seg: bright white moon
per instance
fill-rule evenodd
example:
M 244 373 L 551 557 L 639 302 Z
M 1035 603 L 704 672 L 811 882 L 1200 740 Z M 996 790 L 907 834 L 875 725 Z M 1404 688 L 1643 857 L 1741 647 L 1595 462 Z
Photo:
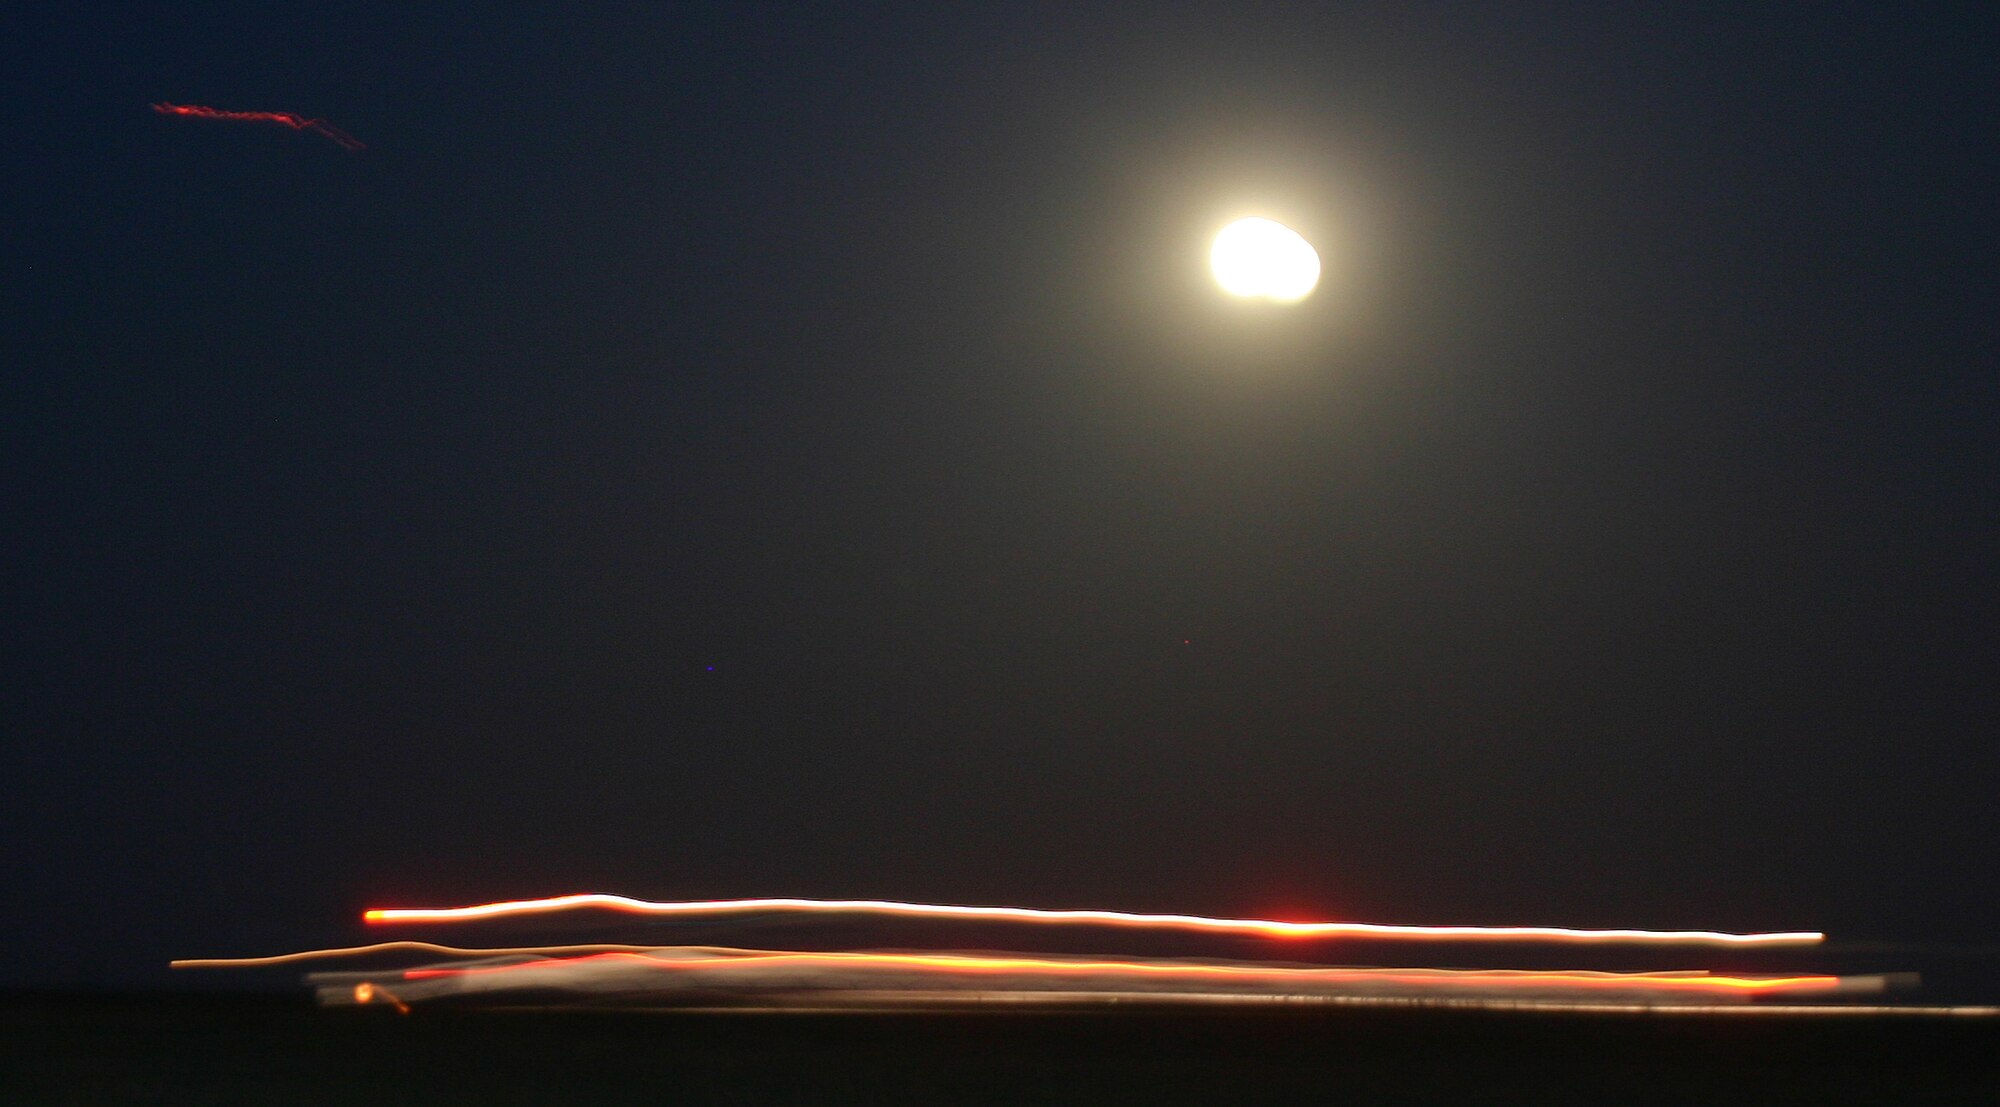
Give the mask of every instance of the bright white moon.
M 1266 299 L 1281 303 L 1297 302 L 1309 294 L 1317 283 L 1321 269 L 1319 257 L 1310 244 L 1296 232 L 1272 220 L 1254 217 L 1241 219 L 1226 226 L 1217 234 L 1209 255 L 1214 276 L 1225 291 L 1238 297 Z

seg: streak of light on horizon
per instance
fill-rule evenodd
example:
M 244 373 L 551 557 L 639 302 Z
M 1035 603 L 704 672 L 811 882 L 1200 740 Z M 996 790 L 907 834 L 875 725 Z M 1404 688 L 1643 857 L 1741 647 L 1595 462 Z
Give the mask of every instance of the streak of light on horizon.
M 1537 926 L 1438 926 L 1317 921 L 1307 922 L 1140 913 L 1106 910 L 1053 910 L 1017 907 L 940 905 L 878 900 L 827 900 L 787 898 L 654 902 L 616 895 L 590 893 L 439 909 L 368 909 L 363 916 L 368 923 L 440 923 L 591 908 L 654 916 L 676 916 L 774 912 L 871 914 L 941 919 L 979 919 L 1034 923 L 1067 923 L 1261 934 L 1274 937 L 1340 937 L 1393 940 L 1560 942 L 1725 945 L 1807 945 L 1825 940 L 1820 932 L 1731 933 L 1701 930 L 1589 929 Z
M 1721 976 L 1700 970 L 1640 972 L 1410 968 L 1284 967 L 1180 961 L 1154 961 L 921 953 L 746 951 L 739 956 L 686 955 L 677 950 L 667 957 L 653 953 L 611 952 L 502 965 L 408 969 L 399 974 L 405 981 L 555 970 L 604 965 L 673 971 L 800 969 L 910 970 L 920 974 L 1085 976 L 1099 979 L 1138 976 L 1263 984 L 1380 984 L 1414 986 L 1443 984 L 1459 986 L 1634 990 L 1673 992 L 1784 992 L 1834 990 L 1843 984 L 1842 977 L 1823 975 L 1768 977 Z
M 391 941 L 358 946 L 317 949 L 267 956 L 175 959 L 168 964 L 174 969 L 241 968 L 259 967 L 389 952 L 421 952 L 470 957 L 494 957 L 514 955 L 552 956 L 569 953 L 642 952 L 668 948 L 663 946 L 608 943 L 481 948 L 470 948 L 418 941 Z M 721 952 L 724 947 L 677 947 L 713 949 Z
M 806 952 L 714 946 L 595 944 L 492 947 L 462 947 L 415 941 L 394 941 L 361 946 L 319 949 L 262 957 L 183 959 L 172 962 L 174 968 L 245 968 L 403 952 L 437 953 L 466 959 L 470 964 L 383 971 L 413 981 L 499 973 L 570 969 L 614 960 L 647 968 L 711 969 L 727 964 L 754 969 L 778 966 L 821 968 L 904 968 L 935 972 L 992 973 L 1042 972 L 1099 975 L 1124 973 L 1272 982 L 1296 981 L 1391 983 L 1432 983 L 1626 988 L 1634 985 L 1670 990 L 1751 991 L 1838 988 L 1861 979 L 1812 974 L 1786 977 L 1737 977 L 1717 975 L 1704 970 L 1665 970 L 1642 972 L 1343 967 L 906 952 Z M 1979 1013 L 1985 1009 L 1937 1008 L 1952 1013 Z M 492 962 L 514 956 L 534 959 L 498 964 Z

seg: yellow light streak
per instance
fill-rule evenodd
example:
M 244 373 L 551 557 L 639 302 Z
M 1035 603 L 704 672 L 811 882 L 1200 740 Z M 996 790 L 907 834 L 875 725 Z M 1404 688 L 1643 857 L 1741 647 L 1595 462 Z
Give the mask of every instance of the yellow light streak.
M 1705 930 L 1593 929 L 1538 926 L 1435 926 L 1322 921 L 1308 922 L 1095 910 L 1051 910 L 1021 907 L 940 905 L 880 900 L 835 900 L 780 898 L 655 902 L 599 892 L 440 909 L 374 908 L 363 913 L 367 923 L 443 923 L 582 909 L 599 909 L 650 916 L 691 916 L 773 912 L 866 914 L 938 919 L 974 919 L 1047 924 L 1079 924 L 1257 934 L 1285 938 L 1335 937 L 1389 940 L 1552 942 L 1778 946 L 1815 944 L 1825 939 L 1820 932 L 1731 933 Z
M 913 970 L 921 974 L 968 975 L 1029 975 L 1064 977 L 1180 979 L 1270 985 L 1384 984 L 1408 986 L 1430 985 L 1710 993 L 1810 992 L 1839 989 L 1841 977 L 1821 975 L 1770 977 L 1719 976 L 1705 971 L 1611 972 L 1587 970 L 1507 970 L 1399 968 L 1311 967 L 955 954 L 762 952 L 724 958 L 653 956 L 647 953 L 610 952 L 505 965 L 423 968 L 402 971 L 402 980 L 419 981 L 453 977 L 483 977 L 506 973 L 560 972 L 588 965 L 622 965 L 666 971 L 739 971 L 776 968 Z

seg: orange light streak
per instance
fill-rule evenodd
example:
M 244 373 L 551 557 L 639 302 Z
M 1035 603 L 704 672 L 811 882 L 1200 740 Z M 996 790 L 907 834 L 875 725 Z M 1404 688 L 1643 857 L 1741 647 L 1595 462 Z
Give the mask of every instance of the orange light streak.
M 1821 975 L 1755 978 L 1712 975 L 1703 971 L 1621 973 L 1583 970 L 1480 970 L 1325 967 L 1282 967 L 1104 960 L 1073 960 L 945 954 L 816 953 L 773 952 L 726 958 L 660 958 L 643 953 L 607 952 L 572 958 L 547 959 L 510 965 L 405 970 L 400 976 L 411 981 L 567 968 L 592 963 L 616 962 L 665 971 L 739 970 L 772 967 L 815 969 L 884 968 L 963 976 L 1028 973 L 1041 975 L 1187 979 L 1232 982 L 1323 984 L 1471 985 L 1510 988 L 1562 987 L 1599 990 L 1734 993 L 1817 991 L 1839 989 L 1841 977 Z
M 591 893 L 440 909 L 368 909 L 363 916 L 368 923 L 440 923 L 591 908 L 654 916 L 701 915 L 768 912 L 868 914 L 940 919 L 980 919 L 1053 924 L 1066 923 L 1244 933 L 1293 938 L 1334 937 L 1399 940 L 1471 941 L 1527 941 L 1723 945 L 1805 945 L 1825 940 L 1820 932 L 1734 933 L 1700 930 L 1588 929 L 1533 926 L 1435 926 L 1334 922 L 1301 922 L 1094 910 L 1050 910 L 1018 907 L 937 905 L 878 900 L 831 900 L 775 898 L 673 902 L 652 902 L 616 895 Z
M 640 952 L 671 948 L 661 946 L 608 943 L 479 948 L 460 947 L 420 941 L 392 941 L 360 946 L 317 949 L 267 956 L 224 958 L 193 958 L 172 960 L 168 965 L 174 969 L 243 968 L 271 966 L 316 960 L 363 956 L 376 953 L 399 952 L 421 952 L 463 957 L 491 957 L 517 955 L 550 956 L 573 953 L 622 952 Z M 672 947 L 724 952 L 723 947 Z

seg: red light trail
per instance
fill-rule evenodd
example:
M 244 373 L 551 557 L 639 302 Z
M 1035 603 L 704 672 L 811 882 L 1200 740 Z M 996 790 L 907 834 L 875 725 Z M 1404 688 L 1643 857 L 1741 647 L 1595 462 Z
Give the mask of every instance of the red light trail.
M 877 900 L 830 900 L 775 898 L 672 902 L 651 902 L 609 894 L 582 894 L 439 909 L 370 909 L 363 914 L 367 923 L 442 923 L 593 908 L 650 916 L 696 916 L 752 913 L 865 914 L 937 919 L 973 919 L 1046 924 L 1081 924 L 1257 934 L 1290 938 L 1336 937 L 1397 940 L 1679 944 L 1772 946 L 1815 944 L 1825 937 L 1816 931 L 1740 934 L 1701 930 L 1584 929 L 1532 926 L 1433 926 L 1332 922 L 1301 922 L 1094 910 L 1050 910 L 1018 907 L 937 905 Z
M 162 102 L 151 104 L 152 111 L 164 115 L 237 122 L 249 122 L 277 124 L 299 131 L 310 131 L 324 136 L 350 152 L 366 149 L 364 144 L 322 119 L 305 117 L 291 113 L 222 110 L 204 106 L 175 104 Z

